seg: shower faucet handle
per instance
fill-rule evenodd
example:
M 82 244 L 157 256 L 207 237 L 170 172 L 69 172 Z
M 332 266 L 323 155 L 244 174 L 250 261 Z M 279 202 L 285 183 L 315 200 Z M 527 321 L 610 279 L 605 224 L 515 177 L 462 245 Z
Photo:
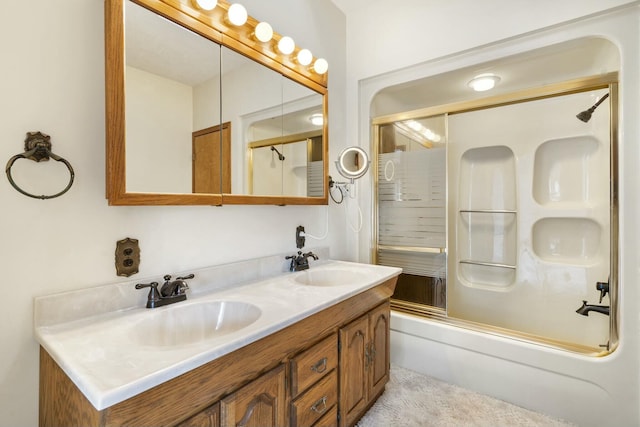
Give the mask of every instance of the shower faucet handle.
M 600 297 L 599 302 L 601 303 L 603 299 L 609 291 L 609 282 L 597 282 L 596 287 L 597 290 L 600 291 Z

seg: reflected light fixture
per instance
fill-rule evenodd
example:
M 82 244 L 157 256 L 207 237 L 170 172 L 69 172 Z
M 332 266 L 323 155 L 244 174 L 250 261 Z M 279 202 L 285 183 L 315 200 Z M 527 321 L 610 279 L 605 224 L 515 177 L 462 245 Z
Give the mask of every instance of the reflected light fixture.
M 298 52 L 297 56 L 297 60 L 301 65 L 305 66 L 309 65 L 312 62 L 313 56 L 309 49 L 302 49 Z
M 474 90 L 480 92 L 489 90 L 495 87 L 496 84 L 501 80 L 499 76 L 491 73 L 484 73 L 476 76 L 468 82 L 468 86 Z
M 278 50 L 283 54 L 287 55 L 291 54 L 294 50 L 295 49 L 295 45 L 294 41 L 291 37 L 287 36 L 283 36 L 279 41 L 277 47 L 278 45 Z
M 201 9 L 209 11 L 214 9 L 217 5 L 217 0 L 195 0 L 195 4 Z
M 229 7 L 227 15 L 229 20 L 232 24 L 236 26 L 240 26 L 244 25 L 247 21 L 248 15 L 247 11 L 245 7 L 238 3 L 234 3 Z
M 323 114 L 319 113 L 313 113 L 309 118 L 309 120 L 313 125 L 318 126 L 322 126 L 324 123 L 324 118 Z
M 266 43 L 270 41 L 273 36 L 273 30 L 270 24 L 266 22 L 260 22 L 255 28 L 254 34 L 258 41 Z
M 319 75 L 325 74 L 328 70 L 328 63 L 325 59 L 321 58 L 320 58 L 315 61 L 315 62 L 313 67 L 316 73 L 321 74 Z

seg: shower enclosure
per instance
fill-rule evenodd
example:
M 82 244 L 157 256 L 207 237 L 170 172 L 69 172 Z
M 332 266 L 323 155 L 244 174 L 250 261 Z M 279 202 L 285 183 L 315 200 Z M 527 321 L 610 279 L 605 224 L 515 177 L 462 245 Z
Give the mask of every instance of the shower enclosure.
M 505 94 L 378 117 L 373 122 L 376 173 L 375 192 L 376 198 L 374 259 L 379 264 L 403 267 L 393 302 L 393 307 L 460 326 L 588 354 L 605 354 L 617 345 L 617 125 L 617 73 L 609 73 Z M 586 122 L 575 115 L 597 103 L 601 103 Z M 577 312 L 585 300 L 587 309 Z

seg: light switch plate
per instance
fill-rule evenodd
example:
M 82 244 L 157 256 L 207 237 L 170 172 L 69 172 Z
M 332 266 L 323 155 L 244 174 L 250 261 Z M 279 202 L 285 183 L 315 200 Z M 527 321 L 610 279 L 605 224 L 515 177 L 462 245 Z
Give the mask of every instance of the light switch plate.
M 137 239 L 125 238 L 125 239 L 117 241 L 115 256 L 115 264 L 118 276 L 123 276 L 128 277 L 134 274 L 138 273 L 140 261 L 140 249 Z

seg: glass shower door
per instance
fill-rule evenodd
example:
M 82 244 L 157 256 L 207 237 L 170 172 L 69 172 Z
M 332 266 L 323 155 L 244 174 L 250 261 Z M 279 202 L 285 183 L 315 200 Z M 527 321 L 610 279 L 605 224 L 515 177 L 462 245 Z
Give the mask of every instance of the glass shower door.
M 407 309 L 422 311 L 424 307 L 434 310 L 444 310 L 446 306 L 446 148 L 445 115 L 422 119 L 400 121 L 380 126 L 377 151 L 377 242 L 375 255 L 378 264 L 400 267 L 404 270 L 399 278 L 392 302 Z

